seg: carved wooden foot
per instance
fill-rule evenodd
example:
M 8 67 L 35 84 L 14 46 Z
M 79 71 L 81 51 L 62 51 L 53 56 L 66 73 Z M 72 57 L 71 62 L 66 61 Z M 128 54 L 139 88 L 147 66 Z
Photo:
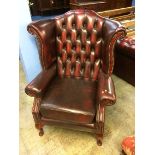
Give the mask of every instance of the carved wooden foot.
M 103 139 L 103 135 L 101 134 L 97 134 L 96 137 L 97 141 L 97 145 L 100 146 L 102 146 Z
M 44 135 L 44 131 L 42 127 L 39 132 L 39 136 L 43 136 Z
M 43 136 L 44 134 L 43 125 L 39 124 L 35 124 L 35 126 L 39 131 L 39 136 Z

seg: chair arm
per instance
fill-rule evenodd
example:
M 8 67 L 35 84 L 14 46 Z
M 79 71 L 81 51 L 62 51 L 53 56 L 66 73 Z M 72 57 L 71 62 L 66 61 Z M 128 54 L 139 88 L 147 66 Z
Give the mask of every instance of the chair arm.
M 113 81 L 111 77 L 105 74 L 101 71 L 100 70 L 98 82 L 98 89 L 97 87 L 98 95 L 97 97 L 99 98 L 97 100 L 98 104 L 102 105 L 100 106 L 112 105 L 116 102 L 116 98 L 115 89 Z
M 45 70 L 41 71 L 35 79 L 34 79 L 26 86 L 25 91 L 26 94 L 32 97 L 39 97 L 43 96 L 43 95 L 52 79 L 55 77 L 56 73 L 56 65 L 52 65 L 52 67 L 51 67 L 47 70 Z
M 114 62 L 114 48 L 117 40 L 124 37 L 126 35 L 126 31 L 125 29 L 119 22 L 111 20 L 112 19 L 105 19 L 105 22 L 103 28 L 103 38 L 104 42 L 103 47 L 103 58 L 102 69 L 104 73 L 109 75 L 110 77 L 112 73 L 113 72 Z

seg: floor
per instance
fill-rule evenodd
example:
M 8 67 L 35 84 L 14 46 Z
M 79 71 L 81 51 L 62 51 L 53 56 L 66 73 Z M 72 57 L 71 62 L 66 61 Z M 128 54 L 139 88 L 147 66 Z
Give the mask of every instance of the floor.
M 33 99 L 24 93 L 24 89 L 26 85 L 26 81 L 24 73 L 21 64 L 20 65 L 19 73 L 20 77 L 20 104 L 19 102 L 20 117 L 19 121 L 20 125 L 20 150 L 19 148 L 20 155 L 122 155 L 121 150 L 121 142 L 123 138 L 129 135 L 134 135 L 134 129 L 135 123 L 134 125 L 135 98 L 134 100 L 135 92 L 135 88 L 131 85 L 127 83 L 119 78 L 113 75 L 113 79 L 115 84 L 117 97 L 117 102 L 115 105 L 106 107 L 105 124 L 104 140 L 102 146 L 97 146 L 95 137 L 90 133 L 75 131 L 71 130 L 53 126 L 45 126 L 44 131 L 45 133 L 43 137 L 39 137 L 38 132 L 35 128 L 31 111 Z

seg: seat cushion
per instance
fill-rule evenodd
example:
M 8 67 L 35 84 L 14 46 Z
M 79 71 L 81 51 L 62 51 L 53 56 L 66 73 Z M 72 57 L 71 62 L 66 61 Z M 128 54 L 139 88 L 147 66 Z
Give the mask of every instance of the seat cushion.
M 82 80 L 83 79 L 63 78 L 61 79 L 57 77 L 53 80 L 48 89 L 42 100 L 40 108 L 40 111 L 43 117 L 72 123 L 92 123 L 94 119 L 96 110 L 96 108 L 95 101 L 96 103 L 97 82 Z

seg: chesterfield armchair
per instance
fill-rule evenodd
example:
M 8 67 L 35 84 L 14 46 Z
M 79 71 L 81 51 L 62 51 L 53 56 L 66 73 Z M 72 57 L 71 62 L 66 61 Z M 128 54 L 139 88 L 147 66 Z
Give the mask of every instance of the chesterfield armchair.
M 113 71 L 114 61 L 114 56 L 113 49 L 117 40 L 126 35 L 125 29 L 117 22 L 101 17 L 93 11 L 87 10 L 72 10 L 64 14 L 53 19 L 42 20 L 33 22 L 28 25 L 28 32 L 35 36 L 37 40 L 39 48 L 40 61 L 42 66 L 42 70 L 40 74 L 26 86 L 25 91 L 27 95 L 34 97 L 34 101 L 32 109 L 32 112 L 36 128 L 39 129 L 39 134 L 41 137 L 44 133 L 43 128 L 44 125 L 56 125 L 82 131 L 91 132 L 96 134 L 97 144 L 102 146 L 104 128 L 105 112 L 105 106 L 113 105 L 116 100 L 114 85 L 111 76 Z

